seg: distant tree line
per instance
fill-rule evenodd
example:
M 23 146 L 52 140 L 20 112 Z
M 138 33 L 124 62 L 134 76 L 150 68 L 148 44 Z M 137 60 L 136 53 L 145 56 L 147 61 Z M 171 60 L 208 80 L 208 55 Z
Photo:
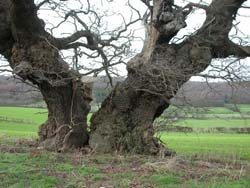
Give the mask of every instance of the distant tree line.
M 27 106 L 31 105 L 35 107 L 37 103 L 42 103 L 43 99 L 41 93 L 33 87 L 29 85 L 24 83 L 19 80 L 9 77 L 0 76 L 0 105 L 3 106 Z
M 172 103 L 174 104 L 183 105 L 189 105 L 201 107 L 218 106 L 225 106 L 225 104 L 250 104 L 250 82 L 215 82 L 211 83 L 201 82 L 187 82 L 179 91 L 176 96 L 172 99 Z
M 179 91 L 175 97 L 170 102 L 175 105 L 188 105 L 200 107 L 219 106 L 224 106 L 227 104 L 250 104 L 250 82 L 236 82 L 232 83 L 222 82 L 215 82 L 211 83 L 201 82 L 192 82 L 190 81 L 185 84 Z M 0 76 L 0 106 L 23 106 L 28 105 L 36 107 L 45 107 L 42 102 L 43 102 L 43 98 L 39 91 L 32 87 L 18 80 L 12 78 Z M 93 86 L 93 94 L 92 92 L 93 103 L 91 103 L 95 106 L 99 106 L 107 96 L 110 92 L 112 88 L 110 87 L 108 78 L 104 76 L 103 77 L 99 77 Z M 114 84 L 123 80 L 122 78 L 114 78 Z

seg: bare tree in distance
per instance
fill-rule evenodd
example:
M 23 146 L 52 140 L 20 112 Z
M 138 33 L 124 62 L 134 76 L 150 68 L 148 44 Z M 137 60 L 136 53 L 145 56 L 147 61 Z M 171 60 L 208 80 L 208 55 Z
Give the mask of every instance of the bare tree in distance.
M 32 0 L 5 0 L 0 3 L 1 14 L 0 19 L 0 53 L 7 59 L 15 73 L 39 87 L 47 104 L 49 112 L 49 119 L 39 130 L 40 141 L 46 146 L 57 149 L 66 149 L 72 146 L 79 147 L 88 144 L 97 151 L 104 152 L 118 151 L 123 152 L 133 152 L 143 154 L 158 154 L 162 152 L 167 155 L 171 153 L 160 144 L 154 136 L 153 122 L 169 106 L 170 100 L 184 83 L 194 76 L 205 70 L 211 63 L 212 59 L 233 57 L 244 58 L 250 56 L 250 47 L 230 38 L 229 33 L 234 26 L 233 23 L 240 8 L 249 9 L 244 4 L 245 0 L 213 0 L 210 4 L 202 2 L 176 5 L 173 0 L 141 0 L 149 10 L 142 17 L 137 9 L 131 6 L 131 10 L 137 15 L 137 19 L 132 18 L 120 28 L 110 33 L 103 32 L 98 33 L 99 15 L 91 9 L 90 1 L 75 1 L 87 6 L 86 10 L 81 5 L 79 9 L 72 10 L 67 8 L 67 1 L 55 1 L 47 0 L 38 2 L 36 6 Z M 127 27 L 140 20 L 144 20 L 147 35 L 144 42 L 143 50 L 130 60 L 127 65 L 128 74 L 126 80 L 116 85 L 111 93 L 104 101 L 98 112 L 94 114 L 91 120 L 91 126 L 90 139 L 88 136 L 86 118 L 90 108 L 91 92 L 88 84 L 82 83 L 79 74 L 79 56 L 84 55 L 90 58 L 97 58 L 95 62 L 101 61 L 102 66 L 94 70 L 90 70 L 86 74 L 98 73 L 104 70 L 112 83 L 110 66 L 125 62 L 122 59 L 129 54 L 128 50 L 133 40 L 133 33 L 127 33 Z M 186 20 L 195 8 L 202 9 L 206 14 L 206 18 L 202 26 L 193 33 L 185 35 L 177 41 L 176 36 L 180 30 L 186 27 Z M 37 17 L 37 10 L 45 5 L 54 10 L 59 9 L 58 14 L 64 20 L 47 32 L 44 28 L 44 22 Z M 66 22 L 73 23 L 75 29 L 73 34 L 62 38 L 53 36 L 53 29 Z M 69 49 L 73 52 L 72 59 L 75 70 L 70 70 L 60 52 Z M 89 26 L 87 18 L 96 18 Z M 117 40 L 124 38 L 129 39 L 121 43 Z M 111 34 L 112 37 L 104 38 Z M 86 18 L 85 14 L 91 16 Z

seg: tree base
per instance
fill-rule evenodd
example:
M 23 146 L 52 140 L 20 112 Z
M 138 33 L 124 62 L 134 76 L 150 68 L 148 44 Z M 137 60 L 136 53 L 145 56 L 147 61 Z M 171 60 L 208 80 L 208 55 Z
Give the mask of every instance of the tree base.
M 54 151 L 62 152 L 69 151 L 69 150 L 82 148 L 83 146 L 88 145 L 89 135 L 82 130 L 77 130 L 73 129 L 68 125 L 64 125 L 58 128 L 52 136 L 48 137 L 47 138 L 42 136 L 43 134 L 48 135 L 47 133 L 48 131 L 48 127 L 53 127 L 46 122 L 46 123 L 41 126 L 39 130 L 40 139 L 39 144 L 39 149 L 44 149 Z

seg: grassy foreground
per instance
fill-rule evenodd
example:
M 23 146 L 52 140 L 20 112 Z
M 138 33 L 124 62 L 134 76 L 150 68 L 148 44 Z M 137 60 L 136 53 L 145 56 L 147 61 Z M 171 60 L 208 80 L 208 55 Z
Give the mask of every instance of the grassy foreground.
M 163 158 L 133 155 L 135 156 L 105 155 L 96 154 L 95 152 L 77 151 L 73 153 L 64 154 L 37 150 L 33 144 L 32 140 L 37 137 L 37 130 L 39 125 L 46 120 L 46 110 L 41 109 L 21 108 L 0 107 L 0 188 L 4 188 L 8 187 L 15 188 L 50 188 L 54 187 L 63 188 L 84 188 L 158 188 L 246 188 L 250 188 L 250 135 L 244 134 L 223 134 L 167 133 L 165 132 L 158 134 L 162 140 L 168 147 L 177 151 L 177 156 L 173 158 Z
M 73 154 L 64 154 L 40 151 L 34 148 L 16 147 L 9 145 L 5 147 L 1 144 L 0 163 L 0 187 L 3 188 L 9 187 L 14 188 L 51 188 L 55 187 L 62 188 L 99 188 L 103 187 L 108 188 L 197 188 L 249 188 L 250 182 L 250 164 L 244 161 L 231 161 L 226 162 L 217 158 L 206 158 L 198 156 L 191 158 L 186 158 L 182 156 L 178 156 L 170 159 L 163 159 L 144 156 L 133 156 L 103 155 L 91 154 L 85 155 L 80 152 L 76 152 Z

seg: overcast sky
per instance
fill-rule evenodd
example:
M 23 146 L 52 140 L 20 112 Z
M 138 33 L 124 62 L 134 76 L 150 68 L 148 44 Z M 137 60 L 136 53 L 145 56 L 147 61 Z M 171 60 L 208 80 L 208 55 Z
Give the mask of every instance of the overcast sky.
M 111 30 L 120 26 L 123 22 L 122 17 L 118 14 L 122 14 L 128 21 L 131 16 L 131 9 L 127 6 L 127 2 L 123 0 L 114 0 L 110 3 L 105 0 L 90 0 L 91 6 L 92 4 L 100 15 L 105 11 L 109 12 L 111 16 L 107 17 L 104 21 L 104 25 L 103 29 Z M 205 19 L 205 14 L 203 10 L 197 9 L 190 15 L 186 21 L 187 23 L 187 27 L 183 29 L 178 33 L 177 37 L 180 38 L 184 35 L 191 34 L 201 26 Z M 237 23 L 238 31 L 237 36 L 247 41 L 250 37 L 250 9 L 240 9 L 239 14 L 235 23 Z M 46 27 L 50 28 L 57 23 L 58 23 L 63 19 L 59 17 L 64 15 L 59 12 L 48 11 L 46 8 L 39 11 L 39 16 L 47 23 Z M 75 29 L 73 25 L 68 22 L 62 25 L 56 30 L 53 31 L 53 34 L 58 37 L 70 35 Z M 135 30 L 135 36 L 144 38 L 144 29 L 142 23 L 138 23 L 133 25 L 130 29 Z M 140 0 L 130 0 L 132 5 L 139 10 L 143 14 L 146 9 L 145 5 L 140 2 Z M 71 3 L 67 5 L 69 8 L 76 9 L 84 8 L 78 1 L 85 2 L 85 0 L 70 0 Z M 141 50 L 143 43 L 141 40 L 135 40 L 132 47 L 138 50 L 138 52 Z M 188 0 L 190 1 L 182 0 L 175 0 L 176 4 L 183 6 L 189 2 L 193 2 L 197 3 L 201 0 Z M 126 75 L 126 70 L 125 66 L 118 66 L 119 73 L 124 76 Z M 250 0 L 249 0 L 244 4 L 250 7 Z M 230 34 L 235 35 L 235 31 L 233 28 Z M 245 65 L 246 64 L 250 63 L 249 59 L 245 61 Z M 96 66 L 90 62 L 89 66 Z M 200 80 L 200 78 L 193 78 L 193 80 Z M 116 13 L 117 15 L 112 15 L 112 12 Z M 209 3 L 212 1 L 204 1 Z

